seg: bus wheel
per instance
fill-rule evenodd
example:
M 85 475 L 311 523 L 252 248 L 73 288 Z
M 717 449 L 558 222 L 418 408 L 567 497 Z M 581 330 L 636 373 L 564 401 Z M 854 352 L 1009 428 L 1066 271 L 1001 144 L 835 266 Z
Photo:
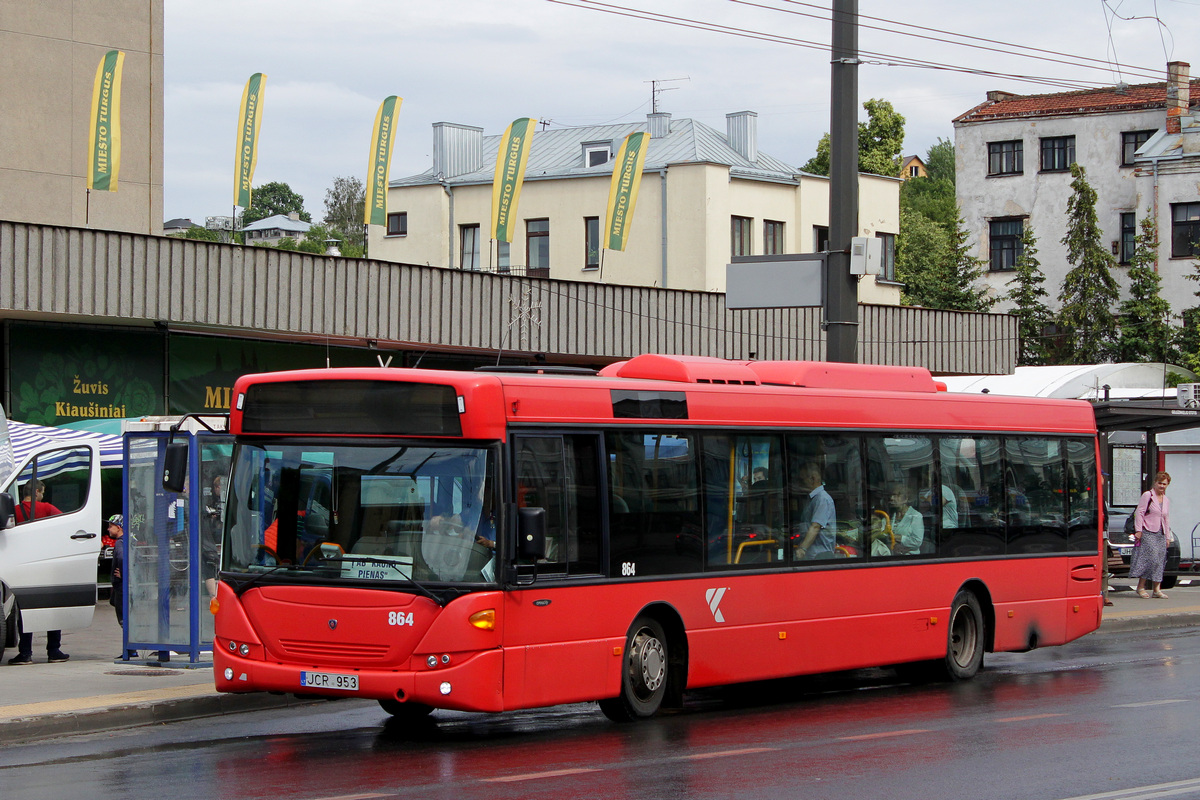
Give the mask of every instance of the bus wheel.
M 1166 589 L 1170 589 L 1176 587 L 1178 575 L 1164 575 L 1161 584 L 1161 588 Z
M 638 618 L 631 627 L 626 643 L 621 693 L 618 697 L 601 700 L 600 707 L 605 716 L 616 722 L 627 722 L 652 716 L 659 710 L 666 690 L 668 671 L 668 655 L 666 634 L 660 623 L 653 618 L 644 616 Z
M 963 590 L 955 596 L 950 613 L 947 653 L 944 664 L 946 676 L 954 681 L 971 679 L 982 666 L 985 642 L 982 612 L 977 598 L 973 593 Z
M 401 720 L 417 721 L 427 717 L 432 713 L 433 707 L 421 703 L 411 702 L 402 702 L 392 699 L 380 699 L 378 701 L 382 709 L 396 719 Z

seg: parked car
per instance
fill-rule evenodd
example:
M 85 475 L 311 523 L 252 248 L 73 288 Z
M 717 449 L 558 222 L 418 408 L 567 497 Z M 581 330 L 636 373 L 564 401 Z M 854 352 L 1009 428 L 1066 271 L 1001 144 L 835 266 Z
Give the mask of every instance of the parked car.
M 1121 558 L 1122 565 L 1118 568 L 1115 558 L 1110 561 L 1110 569 L 1114 577 L 1123 577 L 1128 576 L 1130 561 L 1133 551 L 1135 541 L 1132 535 L 1125 533 L 1125 524 L 1127 517 L 1133 512 L 1131 508 L 1128 512 L 1113 511 L 1108 519 L 1107 531 L 1109 546 L 1115 555 Z M 1168 546 L 1167 559 L 1162 584 L 1162 588 L 1172 588 L 1176 584 L 1180 571 L 1180 563 L 1181 551 L 1178 532 Z

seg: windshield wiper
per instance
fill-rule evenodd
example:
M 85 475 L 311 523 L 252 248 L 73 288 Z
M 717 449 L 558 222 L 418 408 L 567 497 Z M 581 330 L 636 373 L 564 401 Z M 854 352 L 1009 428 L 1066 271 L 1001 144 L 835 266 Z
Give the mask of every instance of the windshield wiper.
M 413 578 L 405 575 L 397 569 L 397 562 L 392 560 L 377 558 L 371 556 L 354 554 L 352 558 L 338 557 L 326 559 L 321 559 L 321 563 L 339 563 L 345 561 L 361 562 L 392 567 L 400 577 L 412 584 L 421 594 L 432 600 L 440 606 L 446 605 L 442 599 Z
M 284 570 L 291 571 L 301 569 L 299 566 L 292 564 L 279 564 L 255 575 L 248 580 L 238 585 L 237 592 L 241 594 L 263 578 L 280 570 Z

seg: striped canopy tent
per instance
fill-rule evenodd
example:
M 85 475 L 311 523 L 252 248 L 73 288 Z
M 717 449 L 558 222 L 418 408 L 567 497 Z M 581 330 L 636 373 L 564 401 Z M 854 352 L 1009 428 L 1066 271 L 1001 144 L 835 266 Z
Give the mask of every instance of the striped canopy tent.
M 62 445 L 67 448 L 71 443 L 89 440 L 99 440 L 101 468 L 121 468 L 123 464 L 123 436 L 104 434 L 24 423 L 12 420 L 7 421 L 9 436 L 17 464 L 21 463 L 34 449 L 49 443 Z M 48 475 L 68 466 L 65 461 L 71 452 L 68 448 L 62 455 L 63 464 L 56 464 L 53 459 L 44 459 L 39 462 L 39 474 Z M 69 466 L 82 466 L 76 463 Z

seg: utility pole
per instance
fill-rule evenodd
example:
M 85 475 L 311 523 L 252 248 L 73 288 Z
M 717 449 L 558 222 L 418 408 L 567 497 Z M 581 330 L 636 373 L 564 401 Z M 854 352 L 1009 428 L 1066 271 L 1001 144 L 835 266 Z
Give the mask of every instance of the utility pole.
M 857 120 L 858 72 L 858 0 L 833 0 L 832 9 L 830 164 L 830 201 L 829 254 L 826 265 L 827 296 L 825 301 L 826 359 L 831 362 L 857 363 L 858 302 L 857 279 L 850 271 L 850 240 L 858 233 L 858 127 Z

